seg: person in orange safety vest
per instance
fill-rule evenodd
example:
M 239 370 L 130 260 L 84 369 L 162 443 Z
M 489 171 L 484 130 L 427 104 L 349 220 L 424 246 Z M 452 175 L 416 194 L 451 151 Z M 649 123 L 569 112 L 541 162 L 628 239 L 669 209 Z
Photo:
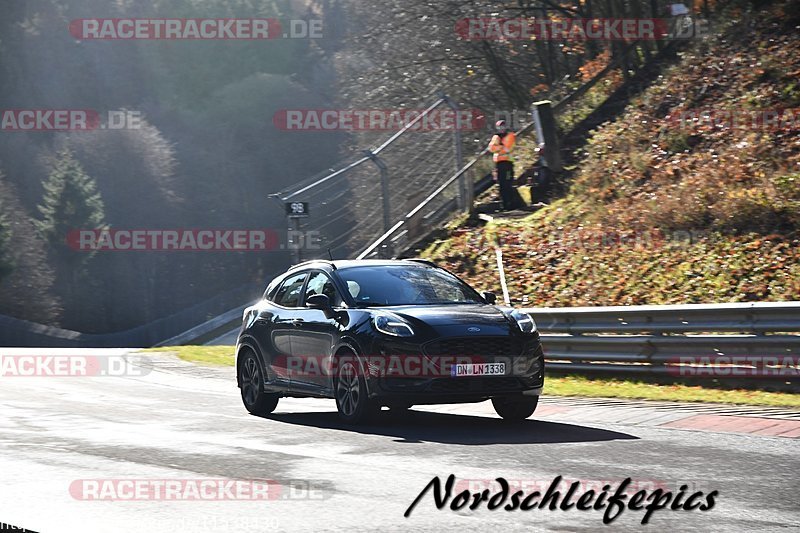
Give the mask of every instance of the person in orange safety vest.
M 492 138 L 488 149 L 493 155 L 493 160 L 496 166 L 496 179 L 498 183 L 503 207 L 504 210 L 510 210 L 516 208 L 518 203 L 517 193 L 513 186 L 514 175 L 513 158 L 513 152 L 516 142 L 516 137 L 514 133 L 509 131 L 506 123 L 503 119 L 496 123 L 496 133 Z

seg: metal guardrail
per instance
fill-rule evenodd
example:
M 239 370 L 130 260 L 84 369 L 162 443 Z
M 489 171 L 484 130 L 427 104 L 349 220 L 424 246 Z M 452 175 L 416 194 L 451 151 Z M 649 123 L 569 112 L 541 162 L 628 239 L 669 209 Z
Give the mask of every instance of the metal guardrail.
M 550 371 L 582 374 L 589 373 L 656 375 L 690 379 L 746 379 L 754 384 L 800 382 L 800 315 L 800 302 L 777 302 L 698 305 L 682 305 L 524 309 L 537 321 Z
M 264 285 L 260 282 L 249 282 L 237 288 L 190 307 L 186 308 L 175 314 L 127 330 L 102 334 L 85 333 L 0 315 L 0 346 L 59 347 L 63 348 L 80 347 L 149 347 L 168 339 L 179 336 L 188 331 L 208 333 L 206 329 L 222 311 L 229 310 L 242 302 L 251 300 L 263 291 Z M 238 314 L 237 318 L 241 317 L 241 307 L 236 307 Z
M 177 346 L 191 344 L 202 344 L 230 331 L 236 327 L 241 325 L 243 312 L 249 306 L 255 304 L 259 300 L 255 300 L 247 304 L 239 306 L 175 336 L 157 343 L 155 347 L 172 346 Z

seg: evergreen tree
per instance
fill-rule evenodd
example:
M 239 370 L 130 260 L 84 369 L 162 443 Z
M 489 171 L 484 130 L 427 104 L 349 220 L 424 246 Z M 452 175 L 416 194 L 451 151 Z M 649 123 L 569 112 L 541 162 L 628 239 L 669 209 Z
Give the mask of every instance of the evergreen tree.
M 63 264 L 71 266 L 85 262 L 92 254 L 69 249 L 67 239 L 68 233 L 75 230 L 98 229 L 104 227 L 104 206 L 94 180 L 86 174 L 82 167 L 69 150 L 65 149 L 58 154 L 52 171 L 43 185 L 45 190 L 42 203 L 38 208 L 43 218 L 37 224 L 37 228 L 44 239 L 50 244 L 52 252 Z
M 65 315 L 70 316 L 78 314 L 90 304 L 92 280 L 85 279 L 86 275 L 85 266 L 94 253 L 70 248 L 67 239 L 72 231 L 104 228 L 104 205 L 95 183 L 67 148 L 58 153 L 52 170 L 44 184 L 44 194 L 42 202 L 38 207 L 43 218 L 36 223 L 39 233 L 49 245 L 50 255 L 56 270 L 56 291 L 65 303 Z

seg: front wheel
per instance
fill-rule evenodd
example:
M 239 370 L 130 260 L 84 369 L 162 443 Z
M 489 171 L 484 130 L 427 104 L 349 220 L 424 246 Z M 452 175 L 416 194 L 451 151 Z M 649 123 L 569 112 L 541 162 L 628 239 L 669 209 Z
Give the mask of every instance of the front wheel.
M 499 416 L 508 421 L 521 421 L 526 419 L 534 413 L 537 407 L 539 398 L 538 396 L 519 396 L 517 397 L 498 397 L 492 398 L 492 403 L 495 410 Z
M 255 415 L 264 416 L 273 412 L 277 406 L 279 399 L 279 394 L 267 394 L 263 389 L 263 375 L 260 365 L 254 353 L 248 352 L 243 358 L 239 369 L 241 389 L 241 395 L 243 403 L 248 412 Z
M 377 413 L 379 407 L 368 398 L 365 380 L 359 371 L 355 359 L 340 359 L 334 385 L 336 405 L 340 418 L 348 424 L 360 424 L 370 421 Z

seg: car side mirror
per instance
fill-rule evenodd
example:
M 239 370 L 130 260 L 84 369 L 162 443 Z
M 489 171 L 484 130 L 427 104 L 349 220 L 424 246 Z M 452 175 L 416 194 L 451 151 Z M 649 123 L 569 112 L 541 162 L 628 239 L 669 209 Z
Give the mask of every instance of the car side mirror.
M 486 302 L 491 305 L 495 304 L 497 299 L 495 294 L 492 292 L 486 291 L 482 291 L 481 295 Z
M 306 299 L 306 307 L 312 309 L 322 310 L 329 319 L 334 313 L 330 300 L 328 296 L 324 294 L 316 294 L 311 296 Z

